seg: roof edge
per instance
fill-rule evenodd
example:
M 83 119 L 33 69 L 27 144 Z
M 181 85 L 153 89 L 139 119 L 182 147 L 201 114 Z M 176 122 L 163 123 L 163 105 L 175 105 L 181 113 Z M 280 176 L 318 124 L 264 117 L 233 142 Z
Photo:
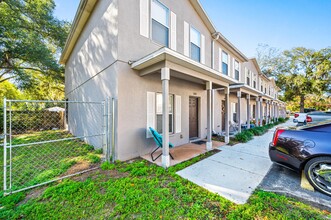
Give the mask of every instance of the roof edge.
M 77 11 L 71 28 L 63 50 L 60 59 L 60 63 L 64 65 L 71 54 L 73 49 L 76 44 L 78 39 L 86 24 L 98 0 L 81 0 Z

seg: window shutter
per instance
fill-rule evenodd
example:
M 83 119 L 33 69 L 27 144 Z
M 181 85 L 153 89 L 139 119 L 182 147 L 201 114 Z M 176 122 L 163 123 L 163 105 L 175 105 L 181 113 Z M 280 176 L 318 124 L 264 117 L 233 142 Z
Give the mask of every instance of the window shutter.
M 170 38 L 171 36 L 170 48 L 174 50 L 177 50 L 177 40 L 176 27 L 177 29 L 176 20 L 176 14 L 172 12 L 171 13 L 171 34 Z
M 175 133 L 181 133 L 181 96 L 176 95 L 175 98 Z
M 151 127 L 155 129 L 155 119 L 156 115 L 155 108 L 155 93 L 153 92 L 147 92 L 147 119 L 146 134 L 146 138 L 151 138 L 152 136 L 151 131 L 150 133 L 149 127 Z
M 149 23 L 150 19 L 149 10 L 149 0 L 140 0 L 140 34 L 145 37 L 148 38 L 149 38 Z
M 205 64 L 205 36 L 201 34 L 201 63 L 204 64 Z
M 190 27 L 188 23 L 184 21 L 184 55 L 189 57 L 190 55 L 190 49 L 189 51 L 190 45 L 190 41 L 189 37 L 190 33 Z
M 222 50 L 223 49 L 219 48 L 219 70 L 222 74 Z

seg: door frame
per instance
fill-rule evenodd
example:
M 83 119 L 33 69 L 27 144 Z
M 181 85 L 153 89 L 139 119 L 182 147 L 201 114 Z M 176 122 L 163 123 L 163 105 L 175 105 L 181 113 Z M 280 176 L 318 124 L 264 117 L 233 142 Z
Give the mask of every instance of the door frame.
M 195 139 L 199 139 L 201 135 L 200 129 L 201 127 L 201 97 L 197 96 L 189 96 L 189 101 L 190 99 L 190 98 L 194 98 L 197 99 L 197 128 L 197 137 L 190 137 L 190 118 L 188 121 L 189 126 L 188 124 L 189 132 L 188 130 L 189 135 L 187 136 L 189 136 L 189 140 Z M 188 101 L 188 106 L 189 104 L 189 103 Z M 189 110 L 190 112 L 190 109 Z M 189 115 L 188 116 L 189 118 Z

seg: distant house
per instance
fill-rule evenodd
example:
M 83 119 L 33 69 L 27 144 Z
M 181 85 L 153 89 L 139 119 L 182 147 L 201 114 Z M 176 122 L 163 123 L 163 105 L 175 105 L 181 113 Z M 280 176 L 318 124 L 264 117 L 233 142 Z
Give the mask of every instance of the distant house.
M 278 88 L 273 81 L 262 74 L 255 59 L 249 59 L 221 34 L 217 31 L 198 0 L 182 0 L 178 1 L 166 0 L 105 0 L 101 1 L 91 0 L 81 0 L 71 31 L 60 61 L 66 65 L 65 73 L 66 81 L 66 99 L 75 100 L 100 101 L 112 96 L 118 99 L 116 122 L 116 159 L 127 160 L 148 153 L 155 144 L 147 127 L 152 127 L 163 134 L 165 149 L 170 141 L 176 146 L 188 143 L 193 140 L 207 138 L 207 149 L 211 148 L 211 132 L 224 133 L 226 142 L 229 140 L 229 126 L 233 123 L 249 124 L 254 118 L 256 122 L 286 115 L 280 115 L 280 109 L 285 109 L 285 104 L 277 99 Z M 69 118 L 83 122 L 85 118 L 69 111 Z M 164 167 L 169 165 L 169 156 L 166 150 L 162 158 Z

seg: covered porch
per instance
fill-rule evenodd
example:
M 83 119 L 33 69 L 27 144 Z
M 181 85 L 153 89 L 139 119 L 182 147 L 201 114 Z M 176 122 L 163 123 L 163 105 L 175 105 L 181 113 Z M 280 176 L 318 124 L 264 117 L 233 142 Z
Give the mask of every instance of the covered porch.
M 163 48 L 131 64 L 131 68 L 138 71 L 141 77 L 145 77 L 152 74 L 160 75 L 160 82 L 162 85 L 162 109 L 162 149 L 162 155 L 160 161 L 163 167 L 167 168 L 173 163 L 177 163 L 185 158 L 203 153 L 213 149 L 212 134 L 212 91 L 216 89 L 224 89 L 226 94 L 227 106 L 225 111 L 227 112 L 226 116 L 228 119 L 229 97 L 229 84 L 233 82 L 231 78 L 221 74 L 205 65 L 195 61 L 185 56 L 167 48 Z M 202 97 L 205 101 L 200 103 L 199 119 L 198 123 L 199 131 L 196 139 L 205 139 L 205 144 L 200 146 L 190 144 L 192 134 L 189 139 L 185 139 L 187 144 L 170 149 L 176 154 L 178 153 L 178 161 L 171 161 L 169 153 L 170 151 L 169 146 L 171 133 L 169 131 L 169 95 L 171 91 L 172 80 L 180 79 L 198 86 L 206 94 Z M 188 118 L 190 113 L 187 107 L 180 104 L 176 108 L 185 109 L 179 118 L 175 116 L 176 120 L 184 121 L 183 117 Z M 179 133 L 185 133 L 184 138 L 187 138 L 188 130 L 191 130 L 190 125 L 184 124 L 181 128 L 183 131 Z M 197 94 L 188 92 L 184 98 L 188 104 L 188 98 L 195 97 L 199 98 Z M 225 126 L 225 142 L 229 141 L 229 125 Z M 180 138 L 183 138 L 183 134 L 179 134 Z M 184 151 L 187 153 L 179 153 Z
M 169 166 L 173 166 L 175 165 L 191 159 L 207 152 L 208 152 L 206 144 L 208 140 L 200 140 L 202 141 L 193 142 L 178 146 L 169 150 L 169 151 L 174 158 L 170 160 L 170 162 Z M 162 166 L 162 158 L 160 157 L 154 161 L 152 159 L 150 154 L 146 154 L 142 156 L 140 156 L 144 159 L 159 166 Z M 222 142 L 212 141 L 212 146 L 211 150 L 217 149 L 222 146 L 226 144 Z M 162 150 L 160 149 L 154 153 L 157 155 L 162 154 Z

